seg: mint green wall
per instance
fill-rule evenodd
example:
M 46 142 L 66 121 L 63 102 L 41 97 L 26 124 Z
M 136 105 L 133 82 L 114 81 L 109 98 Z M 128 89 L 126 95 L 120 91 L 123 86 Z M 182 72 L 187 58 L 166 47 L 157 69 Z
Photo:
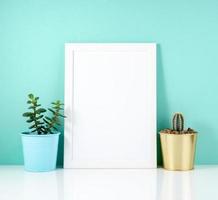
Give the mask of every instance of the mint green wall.
M 218 99 L 218 94 L 217 90 L 218 82 L 218 1 L 214 0 L 188 0 L 178 1 L 168 0 L 158 1 L 152 0 L 62 0 L 56 1 L 52 0 L 0 0 L 0 109 L 0 164 L 21 164 L 23 161 L 21 143 L 19 133 L 27 129 L 21 114 L 25 109 L 26 94 L 33 92 L 41 97 L 42 101 L 46 106 L 54 99 L 64 99 L 64 42 L 158 42 L 158 129 L 170 126 L 170 117 L 174 111 L 179 111 L 184 113 L 186 120 L 186 125 L 194 128 L 199 131 L 196 160 L 198 164 L 218 164 L 218 117 L 217 113 Z M 59 164 L 62 164 L 63 138 L 61 138 L 59 157 Z

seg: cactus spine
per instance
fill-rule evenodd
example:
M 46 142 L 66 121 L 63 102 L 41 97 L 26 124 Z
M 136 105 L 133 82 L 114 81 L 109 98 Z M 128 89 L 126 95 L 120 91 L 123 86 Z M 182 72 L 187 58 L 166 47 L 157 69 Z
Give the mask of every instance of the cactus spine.
M 173 125 L 173 130 L 176 131 L 180 132 L 183 131 L 184 127 L 184 119 L 182 114 L 180 113 L 175 113 L 173 117 L 173 121 L 172 119 Z

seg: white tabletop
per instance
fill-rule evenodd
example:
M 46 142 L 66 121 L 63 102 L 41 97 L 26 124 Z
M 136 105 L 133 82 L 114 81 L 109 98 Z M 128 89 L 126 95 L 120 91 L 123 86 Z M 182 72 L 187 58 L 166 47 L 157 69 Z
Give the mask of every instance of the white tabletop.
M 89 170 L 85 169 L 78 170 L 78 169 L 69 170 L 59 169 L 53 172 L 39 173 L 33 173 L 24 171 L 22 166 L 0 166 L 0 199 L 3 200 L 131 200 L 203 200 L 218 199 L 218 166 L 212 165 L 208 166 L 197 166 L 195 170 L 183 172 L 179 172 L 167 171 L 160 168 L 158 169 L 150 169 L 146 170 L 140 169 L 123 169 L 107 169 L 97 170 L 93 169 Z

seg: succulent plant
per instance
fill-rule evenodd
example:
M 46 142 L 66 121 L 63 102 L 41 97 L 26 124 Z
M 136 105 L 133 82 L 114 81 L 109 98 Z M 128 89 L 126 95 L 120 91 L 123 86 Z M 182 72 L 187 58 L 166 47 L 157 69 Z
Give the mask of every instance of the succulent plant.
M 198 133 L 193 129 L 189 128 L 185 130 L 184 129 L 184 118 L 182 114 L 180 113 L 175 113 L 172 120 L 173 127 L 171 130 L 170 128 L 164 129 L 160 131 L 161 133 L 170 134 L 189 134 Z
M 54 127 L 57 125 L 58 126 L 62 125 L 60 123 L 60 119 L 58 118 L 62 117 L 66 117 L 64 115 L 60 114 L 60 111 L 63 110 L 62 106 L 65 105 L 58 100 L 54 102 L 52 102 L 53 107 L 52 108 L 48 108 L 48 109 L 52 114 L 54 116 L 50 117 L 52 118 L 45 116 L 45 118 L 43 118 L 43 120 L 46 124 L 46 128 L 47 132 L 52 132 L 52 130 L 58 131 L 57 127 Z
M 29 104 L 30 105 L 28 109 L 30 109 L 30 112 L 27 112 L 23 113 L 23 116 L 29 118 L 25 121 L 28 123 L 31 123 L 31 126 L 28 128 L 31 129 L 31 132 L 37 132 L 38 134 L 42 134 L 44 131 L 43 127 L 44 123 L 40 120 L 44 117 L 43 113 L 47 111 L 45 110 L 47 109 L 41 108 L 41 104 L 38 103 L 39 97 L 35 97 L 33 94 L 29 94 L 28 97 L 29 98 L 27 102 L 27 104 Z
M 58 100 L 54 102 L 52 102 L 52 107 L 47 109 L 52 113 L 52 117 L 44 116 L 44 114 L 47 110 L 41 107 L 41 104 L 38 103 L 39 97 L 35 97 L 33 94 L 29 94 L 27 104 L 31 105 L 27 108 L 31 110 L 28 112 L 23 113 L 23 116 L 28 118 L 26 121 L 26 122 L 31 124 L 32 125 L 28 127 L 31 131 L 31 133 L 36 132 L 38 133 L 36 134 L 52 134 L 54 130 L 55 131 L 59 131 L 58 130 L 56 126 L 60 126 L 60 117 L 66 117 L 60 113 L 63 109 L 63 105 L 65 105 Z
M 173 131 L 175 131 L 182 132 L 184 128 L 184 118 L 182 114 L 180 113 L 175 113 L 173 117 L 172 124 L 173 122 Z

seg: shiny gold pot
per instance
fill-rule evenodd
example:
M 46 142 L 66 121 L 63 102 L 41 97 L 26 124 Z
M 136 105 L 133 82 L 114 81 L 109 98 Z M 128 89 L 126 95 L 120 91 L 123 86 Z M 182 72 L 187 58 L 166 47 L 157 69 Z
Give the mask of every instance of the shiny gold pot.
M 165 169 L 170 170 L 190 170 L 194 168 L 194 164 L 195 150 L 197 135 L 196 133 L 184 134 L 172 134 L 160 132 L 161 145 L 163 160 L 163 165 Z

